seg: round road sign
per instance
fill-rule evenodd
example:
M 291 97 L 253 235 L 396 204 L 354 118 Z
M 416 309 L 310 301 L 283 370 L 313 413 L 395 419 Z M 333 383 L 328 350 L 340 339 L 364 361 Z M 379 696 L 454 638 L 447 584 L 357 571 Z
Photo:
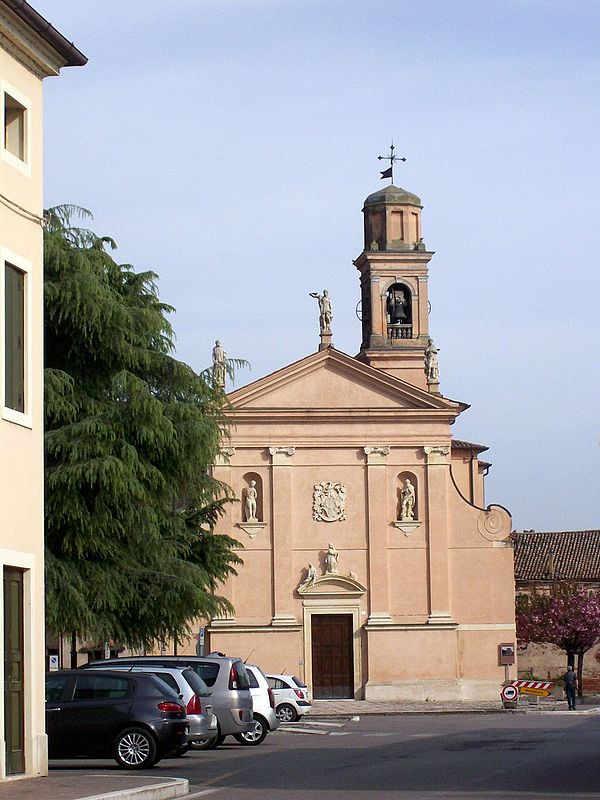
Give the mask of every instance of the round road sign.
M 502 699 L 507 702 L 511 702 L 516 700 L 518 696 L 518 692 L 517 688 L 513 685 L 510 684 L 503 687 L 501 694 Z

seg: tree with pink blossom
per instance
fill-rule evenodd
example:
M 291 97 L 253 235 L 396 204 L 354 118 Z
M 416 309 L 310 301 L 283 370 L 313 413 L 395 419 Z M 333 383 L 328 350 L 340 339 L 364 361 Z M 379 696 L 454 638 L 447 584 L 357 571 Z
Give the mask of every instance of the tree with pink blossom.
M 583 685 L 582 676 L 584 654 L 600 641 L 600 591 L 592 590 L 576 584 L 555 583 L 542 591 L 535 591 L 530 595 L 518 595 L 516 609 L 517 637 L 521 644 L 536 643 L 552 643 L 567 653 L 567 664 L 574 666 L 576 654 L 577 660 L 578 694 L 582 695 Z

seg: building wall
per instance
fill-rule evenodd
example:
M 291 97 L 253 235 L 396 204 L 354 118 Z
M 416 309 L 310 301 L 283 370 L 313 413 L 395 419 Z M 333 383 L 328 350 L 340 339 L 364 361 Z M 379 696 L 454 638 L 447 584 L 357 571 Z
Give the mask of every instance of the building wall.
M 555 645 L 538 643 L 531 643 L 527 645 L 519 647 L 518 655 L 519 661 L 519 676 L 524 678 L 533 677 L 546 680 L 556 678 L 563 675 L 566 670 L 567 660 L 566 653 Z M 600 656 L 600 644 L 585 652 L 583 665 L 584 691 L 589 690 L 598 691 L 600 687 L 600 662 L 596 656 Z
M 236 416 L 235 432 L 214 475 L 232 487 L 241 501 L 231 506 L 217 529 L 242 541 L 244 564 L 222 590 L 235 606 L 234 617 L 210 621 L 208 648 L 249 658 L 268 671 L 291 671 L 312 685 L 311 618 L 314 613 L 352 615 L 353 635 L 354 697 L 376 700 L 497 698 L 505 671 L 498 663 L 498 644 L 515 640 L 512 546 L 506 540 L 510 532 L 510 515 L 502 508 L 488 513 L 468 502 L 457 490 L 450 474 L 449 419 L 424 414 L 422 420 L 402 422 L 402 410 L 388 421 L 373 422 L 364 411 L 364 386 L 329 383 L 331 364 L 308 377 L 306 393 L 302 381 L 276 389 L 277 405 L 272 396 L 260 397 L 261 408 L 316 404 L 331 410 L 341 403 L 345 406 L 326 423 L 308 410 L 302 420 L 278 420 L 248 411 Z M 313 519 L 313 487 L 328 480 L 346 487 L 345 519 L 328 522 Z M 403 528 L 399 522 L 401 485 L 408 475 L 417 489 L 416 523 Z M 252 478 L 259 488 L 260 525 L 250 526 L 244 515 L 244 491 Z M 339 577 L 325 575 L 325 553 L 331 541 L 339 552 Z M 302 589 L 309 562 L 315 566 L 320 580 L 312 587 Z M 375 399 L 371 408 L 384 407 L 380 397 Z M 321 385 L 319 401 L 313 387 Z M 448 443 L 428 447 L 428 441 Z
M 46 774 L 47 767 L 44 707 L 43 486 L 43 427 L 42 410 L 43 388 L 43 321 L 42 230 L 39 219 L 42 214 L 42 80 L 20 62 L 6 43 L 0 50 L 0 88 L 3 113 L 5 92 L 26 108 L 25 159 L 17 159 L 0 144 L 0 220 L 0 363 L 4 364 L 5 332 L 4 309 L 4 278 L 6 261 L 25 272 L 25 413 L 6 408 L 4 395 L 5 379 L 4 371 L 0 369 L 0 538 L 0 564 L 4 567 L 16 567 L 24 571 L 24 616 L 25 768 L 26 774 Z M 0 778 L 5 776 L 4 711 L 0 715 Z M 3 656 L 4 640 L 0 636 L 0 646 Z M 20 212 L 17 205 L 31 213 Z

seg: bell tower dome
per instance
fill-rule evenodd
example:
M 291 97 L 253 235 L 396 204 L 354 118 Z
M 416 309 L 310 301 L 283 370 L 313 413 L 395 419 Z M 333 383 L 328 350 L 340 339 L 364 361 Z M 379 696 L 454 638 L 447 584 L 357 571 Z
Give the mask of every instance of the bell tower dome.
M 429 340 L 428 317 L 428 264 L 433 254 L 426 249 L 421 237 L 421 201 L 419 197 L 392 184 L 368 196 L 364 204 L 364 250 L 354 263 L 361 275 L 362 343 L 357 358 L 412 384 L 435 393 L 439 393 L 439 383 L 427 378 L 424 366 Z

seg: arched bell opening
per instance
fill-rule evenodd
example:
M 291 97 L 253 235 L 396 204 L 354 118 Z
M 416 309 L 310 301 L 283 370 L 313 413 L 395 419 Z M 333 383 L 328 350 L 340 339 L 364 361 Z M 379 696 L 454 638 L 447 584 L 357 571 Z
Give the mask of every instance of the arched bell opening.
M 387 289 L 386 296 L 387 334 L 388 340 L 407 339 L 412 339 L 412 321 L 413 317 L 412 312 L 412 293 L 410 289 L 406 284 L 400 283 L 394 283 Z

